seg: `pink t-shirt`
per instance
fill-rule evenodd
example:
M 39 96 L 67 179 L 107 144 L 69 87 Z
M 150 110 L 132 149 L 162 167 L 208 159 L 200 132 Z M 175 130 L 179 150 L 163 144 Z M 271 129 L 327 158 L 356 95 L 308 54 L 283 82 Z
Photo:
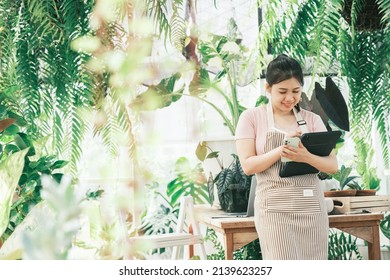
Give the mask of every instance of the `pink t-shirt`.
M 269 130 L 268 126 L 266 104 L 258 107 L 252 108 L 246 110 L 241 114 L 236 128 L 235 139 L 256 139 L 256 153 L 260 154 L 264 153 L 264 148 L 266 141 L 266 135 L 268 130 Z M 307 110 L 301 109 L 300 111 L 302 118 L 306 121 L 308 130 L 310 132 L 318 132 L 327 131 L 327 130 L 321 118 L 316 114 Z M 296 131 L 298 129 L 298 125 L 296 122 L 293 126 L 289 127 L 287 131 L 285 128 L 275 128 L 282 130 L 286 132 L 292 131 Z

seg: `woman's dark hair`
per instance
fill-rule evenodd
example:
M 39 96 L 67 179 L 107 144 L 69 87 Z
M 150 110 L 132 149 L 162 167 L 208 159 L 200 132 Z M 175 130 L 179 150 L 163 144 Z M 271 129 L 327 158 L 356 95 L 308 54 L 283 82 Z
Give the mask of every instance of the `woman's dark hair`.
M 278 83 L 291 78 L 295 78 L 303 87 L 304 83 L 303 72 L 301 66 L 298 61 L 286 55 L 282 54 L 279 55 L 269 63 L 267 68 L 265 77 L 267 83 L 271 86 Z M 295 107 L 300 111 L 300 107 L 298 103 Z
M 269 63 L 267 68 L 265 77 L 267 82 L 270 86 L 281 82 L 288 79 L 293 78 L 297 79 L 302 86 L 304 85 L 303 72 L 301 66 L 296 60 L 283 54 L 279 55 Z

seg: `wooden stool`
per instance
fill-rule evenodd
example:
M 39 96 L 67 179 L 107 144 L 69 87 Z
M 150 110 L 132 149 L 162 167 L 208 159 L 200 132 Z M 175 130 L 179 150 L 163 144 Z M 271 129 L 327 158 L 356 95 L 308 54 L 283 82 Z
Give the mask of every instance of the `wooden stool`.
M 159 235 L 148 235 L 131 237 L 130 240 L 132 242 L 146 242 L 150 244 L 152 248 L 158 248 L 173 247 L 172 256 L 171 258 L 174 260 L 178 258 L 179 252 L 179 246 L 182 247 L 186 245 L 190 246 L 191 245 L 199 244 L 201 250 L 200 254 L 202 259 L 207 259 L 206 253 L 204 245 L 202 236 L 200 232 L 199 226 L 195 218 L 193 200 L 192 196 L 186 196 L 181 198 L 180 203 L 180 207 L 177 225 L 175 233 L 170 233 Z M 188 229 L 185 233 L 184 229 L 184 225 L 186 218 L 186 214 L 188 214 L 190 224 L 192 228 L 193 233 L 189 232 L 192 230 Z

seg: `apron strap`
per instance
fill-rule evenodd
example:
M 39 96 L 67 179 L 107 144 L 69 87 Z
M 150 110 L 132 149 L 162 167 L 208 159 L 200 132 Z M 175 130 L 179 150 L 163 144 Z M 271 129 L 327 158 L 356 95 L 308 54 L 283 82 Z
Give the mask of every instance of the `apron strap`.
M 309 133 L 306 122 L 302 117 L 300 113 L 300 111 L 299 113 L 295 107 L 293 109 L 294 115 L 297 121 L 298 127 L 301 129 L 302 133 Z M 267 105 L 267 114 L 268 130 L 275 130 L 274 122 L 273 111 L 271 103 L 271 100 Z
M 308 130 L 306 121 L 303 119 L 300 113 L 300 111 L 299 113 L 295 107 L 294 106 L 293 110 L 295 117 L 297 121 L 298 127 L 301 129 L 302 133 L 306 133 L 310 132 Z
M 275 127 L 274 126 L 273 109 L 272 108 L 271 101 L 270 99 L 267 105 L 267 118 L 268 126 L 268 130 L 274 130 Z

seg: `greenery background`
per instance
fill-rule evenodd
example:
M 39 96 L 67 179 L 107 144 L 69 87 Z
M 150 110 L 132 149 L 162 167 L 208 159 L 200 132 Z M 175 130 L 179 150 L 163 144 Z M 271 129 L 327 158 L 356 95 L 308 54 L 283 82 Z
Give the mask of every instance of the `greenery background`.
M 203 67 L 212 51 L 202 44 L 201 30 L 196 28 L 196 4 L 201 1 L 185 1 L 181 0 L 163 1 L 157 0 L 135 1 L 99 1 L 5 0 L 0 2 L 0 103 L 3 107 L 3 117 L 15 117 L 19 122 L 18 133 L 13 127 L 3 134 L 25 133 L 31 140 L 31 146 L 44 142 L 41 157 L 52 155 L 71 164 L 60 166 L 63 172 L 71 173 L 77 180 L 78 166 L 83 153 L 83 140 L 89 133 L 101 138 L 109 155 L 115 159 L 121 155 L 121 148 L 125 147 L 125 154 L 134 161 L 128 172 L 136 175 L 130 184 L 136 189 L 142 189 L 154 173 L 139 160 L 141 144 L 137 138 L 142 122 L 142 107 L 135 110 L 134 105 L 146 91 L 153 97 L 145 104 L 157 103 L 157 107 L 174 106 L 185 93 L 219 110 L 219 106 L 207 100 L 210 88 L 219 92 L 228 104 L 232 100 L 231 115 L 227 114 L 224 122 L 234 124 L 243 108 L 239 104 L 237 77 L 232 77 L 231 67 L 226 67 L 214 74 Z M 252 7 L 263 5 L 263 16 L 255 45 L 251 50 L 241 50 L 242 59 L 255 62 L 254 77 L 260 76 L 268 59 L 268 55 L 283 52 L 294 56 L 306 65 L 308 57 L 314 57 L 314 63 L 310 68 L 311 81 L 322 81 L 326 75 L 337 75 L 341 84 L 344 79 L 347 83 L 352 137 L 356 146 L 356 157 L 363 167 L 358 175 L 376 179 L 376 169 L 372 158 L 365 155 L 373 153 L 381 155 L 387 168 L 389 164 L 389 85 L 390 3 L 384 0 L 370 1 L 315 0 L 311 1 L 290 1 L 284 6 L 281 1 L 253 2 Z M 151 63 L 145 68 L 145 61 L 153 51 L 153 42 L 160 39 L 167 45 L 173 45 L 182 56 L 182 61 L 177 66 L 179 75 L 167 76 L 161 69 L 164 65 Z M 238 58 L 230 49 L 223 53 L 216 46 L 217 54 L 230 63 Z M 364 13 L 369 10 L 378 11 L 374 22 L 366 22 Z M 182 79 L 189 68 L 196 74 L 184 82 L 185 88 L 181 91 Z M 379 138 L 382 149 L 373 150 L 376 134 Z M 7 158 L 14 151 L 2 149 L 2 159 Z M 228 87 L 218 88 L 222 79 L 228 77 Z M 218 0 L 211 4 L 216 8 L 223 6 Z M 193 50 L 200 46 L 200 58 Z M 233 36 L 229 38 L 233 43 L 238 38 Z M 366 133 L 372 129 L 376 133 Z

